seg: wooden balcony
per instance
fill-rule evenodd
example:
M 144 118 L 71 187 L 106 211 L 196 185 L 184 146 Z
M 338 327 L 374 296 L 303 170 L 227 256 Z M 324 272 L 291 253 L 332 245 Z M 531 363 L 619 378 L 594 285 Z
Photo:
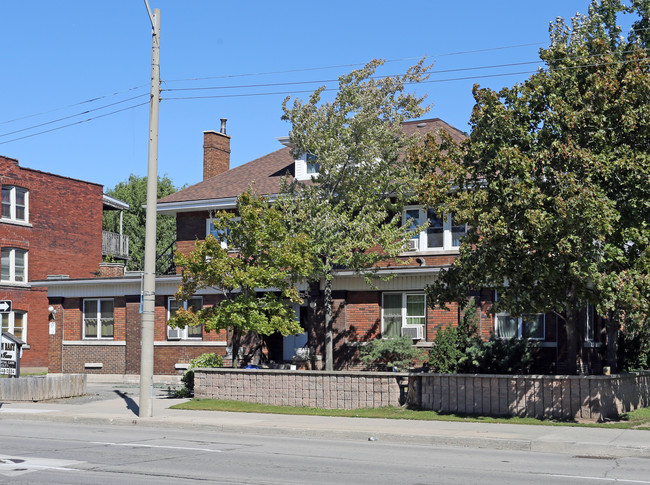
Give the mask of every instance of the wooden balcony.
M 129 240 L 128 236 L 106 231 L 102 231 L 102 255 L 124 260 L 129 259 Z

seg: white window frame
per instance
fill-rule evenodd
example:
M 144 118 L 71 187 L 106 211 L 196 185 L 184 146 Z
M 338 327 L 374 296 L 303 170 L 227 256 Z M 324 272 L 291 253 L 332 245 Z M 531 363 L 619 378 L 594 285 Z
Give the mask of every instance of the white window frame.
M 427 320 L 427 310 L 426 293 L 419 291 L 408 291 L 404 292 L 386 292 L 382 293 L 381 316 L 381 330 L 383 338 L 393 337 L 386 335 L 385 324 L 385 297 L 388 296 L 401 295 L 401 314 L 400 337 L 402 333 L 401 329 L 411 327 L 422 327 L 422 335 L 424 339 L 426 337 L 425 333 Z M 409 296 L 422 296 L 424 299 L 424 314 L 415 316 L 407 316 L 407 304 Z M 409 324 L 407 318 L 422 318 L 423 322 L 419 324 Z
M 3 332 L 8 332 L 16 336 L 25 342 L 27 342 L 27 311 L 14 310 L 7 313 L 0 313 L 0 330 Z M 15 328 L 15 321 L 16 315 L 22 315 L 22 323 L 20 335 L 16 335 Z
M 454 244 L 454 235 L 452 223 L 452 217 L 450 213 L 443 216 L 443 231 L 442 229 L 443 243 L 441 246 L 428 246 L 428 235 L 427 231 L 429 227 L 425 227 L 418 233 L 414 234 L 409 245 L 409 250 L 420 251 L 457 251 L 461 243 Z M 418 211 L 418 218 L 413 225 L 418 226 L 428 221 L 428 212 L 430 209 L 417 205 L 406 206 L 402 214 L 402 222 L 405 226 L 409 219 L 414 220 L 407 215 L 409 211 Z M 464 226 L 464 230 L 462 234 L 466 234 L 467 228 L 467 224 L 462 224 L 458 227 Z
M 315 155 L 304 153 L 299 158 L 294 161 L 295 167 L 295 176 L 296 180 L 310 180 L 319 176 L 319 171 L 320 167 L 318 162 L 313 162 Z M 309 169 L 311 164 L 311 170 Z M 316 171 L 313 169 L 316 168 Z
M 115 330 L 115 310 L 114 299 L 110 298 L 84 298 L 83 303 L 82 325 L 83 339 L 86 340 L 114 340 Z M 101 315 L 102 309 L 102 302 L 108 302 L 109 300 L 112 304 L 113 308 L 111 319 L 113 328 L 112 336 L 102 336 L 102 319 Z M 97 336 L 90 336 L 86 335 L 86 323 L 87 317 L 86 304 L 91 301 L 96 302 L 97 306 L 95 317 L 97 324 Z
M 222 238 L 220 232 L 215 229 L 213 222 L 213 218 L 206 218 L 206 237 L 212 235 L 216 240 L 220 241 L 222 249 L 229 249 L 226 240 Z M 230 222 L 238 222 L 242 219 L 239 217 L 233 217 Z M 235 250 L 233 247 L 229 250 Z M 226 229 L 226 234 L 228 230 L 230 229 Z
M 28 282 L 28 250 L 17 248 L 9 248 L 5 247 L 0 249 L 0 268 L 4 267 L 7 263 L 9 271 L 8 279 L 3 279 L 0 272 L 0 281 L 3 283 L 18 284 L 26 285 Z M 23 269 L 22 274 L 17 274 L 16 269 L 16 253 L 23 253 Z
M 2 220 L 23 223 L 29 223 L 29 190 L 22 187 L 14 186 L 2 186 L 2 192 L 9 191 L 9 216 L 4 216 L 0 211 L 0 216 Z M 24 218 L 17 218 L 17 192 L 23 192 L 25 201 L 24 206 Z M 4 209 L 5 203 L 3 199 L 2 204 L 2 209 Z
M 167 324 L 167 340 L 190 340 L 199 341 L 203 340 L 203 326 L 201 325 L 197 327 L 191 327 L 193 329 L 199 328 L 201 332 L 201 336 L 190 336 L 189 331 L 190 327 L 181 328 L 173 328 Z M 183 308 L 187 311 L 188 305 L 191 306 L 191 300 L 201 300 L 201 308 L 203 308 L 203 297 L 199 296 L 193 296 L 190 300 L 183 303 Z M 173 297 L 168 297 L 167 304 L 167 322 L 171 317 L 171 304 L 177 300 Z
M 517 333 L 516 337 L 519 339 L 523 338 L 523 324 L 527 317 L 532 316 L 542 316 L 542 321 L 543 335 L 540 337 L 528 337 L 529 340 L 545 341 L 546 337 L 546 322 L 545 317 L 547 316 L 543 313 L 537 313 L 533 314 L 524 314 L 517 318 Z M 506 312 L 501 312 L 494 315 L 494 331 L 497 338 L 506 339 L 512 338 L 513 337 L 501 336 L 498 335 L 498 321 L 499 317 L 510 317 L 510 313 Z

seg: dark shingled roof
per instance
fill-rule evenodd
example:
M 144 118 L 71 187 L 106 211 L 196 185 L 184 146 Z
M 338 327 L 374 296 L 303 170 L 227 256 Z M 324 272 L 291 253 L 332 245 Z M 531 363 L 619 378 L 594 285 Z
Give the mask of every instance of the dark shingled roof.
M 286 147 L 247 163 L 231 169 L 223 173 L 193 185 L 163 198 L 157 201 L 161 204 L 236 197 L 253 185 L 256 193 L 263 195 L 275 194 L 279 192 L 282 177 L 287 175 L 294 176 L 294 161 L 290 148 Z M 416 134 L 437 133 L 442 130 L 447 131 L 455 141 L 462 141 L 466 136 L 463 132 L 441 120 L 437 119 L 421 120 L 408 122 L 403 125 L 405 133 L 409 135 Z

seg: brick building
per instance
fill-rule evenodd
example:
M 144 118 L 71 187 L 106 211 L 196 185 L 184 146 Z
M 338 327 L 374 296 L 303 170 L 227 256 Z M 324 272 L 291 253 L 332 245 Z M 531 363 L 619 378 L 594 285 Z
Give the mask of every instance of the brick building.
M 382 262 L 379 272 L 393 277 L 388 280 L 378 280 L 372 288 L 354 271 L 338 270 L 334 280 L 334 369 L 352 369 L 360 367 L 359 348 L 365 342 L 381 336 L 409 335 L 417 347 L 432 347 L 438 328 L 458 324 L 461 310 L 453 304 L 449 310 L 431 309 L 427 303 L 425 289 L 456 257 L 465 228 L 448 216 L 426 207 L 414 205 L 404 208 L 404 221 L 411 219 L 429 225 L 413 238 L 399 261 Z M 139 374 L 140 360 L 140 308 L 141 274 L 125 274 L 99 280 L 85 278 L 48 281 L 50 304 L 57 309 L 56 317 L 63 323 L 50 339 L 50 372 L 74 372 Z M 210 216 L 217 210 L 235 210 L 237 197 L 253 185 L 256 193 L 272 197 L 279 192 L 282 178 L 286 176 L 309 180 L 317 167 L 305 156 L 294 160 L 287 138 L 278 139 L 285 147 L 257 159 L 230 169 L 230 141 L 223 119 L 221 131 L 204 131 L 203 181 L 158 200 L 158 213 L 177 217 L 177 250 L 187 253 L 195 247 L 196 242 L 215 232 Z M 178 306 L 173 297 L 180 280 L 179 274 L 157 276 L 154 353 L 154 375 L 179 374 L 188 366 L 189 360 L 205 352 L 216 352 L 227 357 L 229 348 L 229 335 L 223 331 L 217 334 L 202 332 L 200 328 L 179 330 L 168 327 L 165 323 Z M 506 314 L 492 315 L 489 311 L 495 294 L 489 290 L 479 290 L 474 296 L 478 304 L 479 332 L 486 339 L 493 334 L 503 337 L 521 336 L 524 331 L 540 342 L 542 356 L 538 370 L 550 372 L 557 370 L 562 359 L 562 322 L 553 314 L 513 318 Z M 276 362 L 290 361 L 304 347 L 309 349 L 311 367 L 321 368 L 324 353 L 325 331 L 321 312 L 322 284 L 301 288 L 308 297 L 295 311 L 305 331 L 302 335 L 286 337 L 275 335 L 265 339 L 267 357 Z M 409 134 L 436 134 L 444 130 L 459 141 L 465 137 L 463 133 L 438 118 L 405 123 L 404 131 Z M 221 298 L 217 291 L 205 289 L 197 295 L 193 305 L 212 306 Z M 596 333 L 592 327 L 592 340 L 584 344 L 594 351 L 586 354 L 593 361 L 592 372 L 598 369 Z M 106 335 L 95 329 L 106 326 Z
M 33 281 L 64 274 L 72 278 L 86 278 L 95 276 L 102 258 L 103 248 L 102 215 L 104 209 L 125 209 L 127 205 L 103 196 L 101 185 L 52 174 L 19 166 L 18 160 L 0 156 L 0 182 L 2 193 L 2 215 L 0 219 L 0 300 L 11 300 L 12 311 L 0 314 L 3 331 L 10 332 L 28 343 L 23 348 L 21 363 L 22 372 L 45 371 L 48 367 L 48 346 L 51 314 L 48 310 L 47 288 L 33 285 Z

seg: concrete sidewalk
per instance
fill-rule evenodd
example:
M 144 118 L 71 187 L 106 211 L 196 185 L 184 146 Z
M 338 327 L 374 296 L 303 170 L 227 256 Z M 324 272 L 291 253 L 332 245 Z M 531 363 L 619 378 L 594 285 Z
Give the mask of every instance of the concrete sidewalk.
M 265 414 L 175 410 L 169 407 L 188 400 L 170 398 L 166 388 L 156 388 L 154 399 L 154 417 L 141 419 L 137 414 L 138 387 L 134 385 L 88 383 L 88 396 L 47 402 L 0 402 L 0 420 L 37 420 L 92 424 L 130 425 L 211 430 L 232 433 L 247 433 L 331 439 L 364 440 L 375 439 L 381 441 L 427 445 L 519 450 L 601 457 L 616 457 L 633 456 L 650 458 L 650 431 L 595 428 L 433 421 L 421 421 Z

